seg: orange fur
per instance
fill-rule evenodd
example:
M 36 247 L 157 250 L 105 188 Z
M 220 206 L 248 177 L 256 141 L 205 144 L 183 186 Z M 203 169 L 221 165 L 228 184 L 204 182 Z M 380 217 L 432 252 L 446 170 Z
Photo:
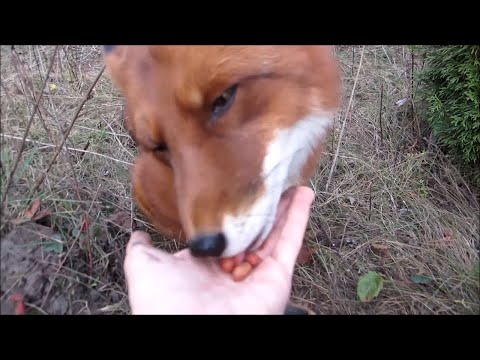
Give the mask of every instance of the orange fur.
M 267 145 L 274 138 L 276 129 L 287 129 L 316 109 L 333 113 L 340 104 L 341 86 L 338 68 L 330 47 L 326 46 L 119 46 L 105 56 L 108 71 L 126 98 L 128 107 L 126 127 L 141 149 L 133 170 L 134 195 L 143 212 L 161 233 L 187 240 L 199 233 L 221 231 L 223 214 L 241 214 L 267 192 L 261 173 Z M 239 85 L 233 106 L 217 121 L 211 122 L 211 103 L 224 91 L 235 83 Z M 322 139 L 302 167 L 297 181 L 305 185 L 315 170 L 323 149 Z M 153 150 L 164 141 L 169 151 L 160 153 Z

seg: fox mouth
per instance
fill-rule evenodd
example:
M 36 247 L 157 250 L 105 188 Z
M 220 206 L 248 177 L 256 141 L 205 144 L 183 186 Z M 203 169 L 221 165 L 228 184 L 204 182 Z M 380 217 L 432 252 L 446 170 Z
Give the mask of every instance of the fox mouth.
M 267 219 L 264 225 L 260 230 L 251 243 L 245 250 L 245 253 L 252 252 L 257 250 L 262 247 L 262 245 L 266 242 L 272 231 L 275 226 L 279 220 L 278 206 L 280 202 L 280 200 L 276 205 L 275 209 L 275 213 L 273 221 Z
M 263 228 L 262 231 L 255 237 L 253 241 L 248 247 L 245 252 L 249 252 L 254 251 L 260 247 L 262 247 L 261 246 L 267 237 L 264 237 L 262 236 L 263 232 Z
M 271 237 L 271 234 L 279 220 L 281 215 L 278 209 L 280 202 L 280 200 L 275 208 L 274 219 L 266 219 L 265 223 L 249 245 L 241 251 L 239 251 L 234 254 L 224 256 L 220 256 L 220 261 L 229 261 L 237 265 L 245 261 L 249 262 L 248 257 L 253 255 L 257 259 L 261 259 L 268 255 L 272 251 L 277 239 Z M 251 263 L 250 265 L 255 266 Z
M 291 187 L 287 186 L 282 193 L 275 207 L 275 211 L 273 220 L 271 222 L 267 217 L 265 223 L 251 243 L 245 250 L 243 253 L 254 252 L 261 248 L 264 244 L 270 237 L 273 230 L 279 221 L 281 215 L 279 210 L 279 206 L 285 194 Z

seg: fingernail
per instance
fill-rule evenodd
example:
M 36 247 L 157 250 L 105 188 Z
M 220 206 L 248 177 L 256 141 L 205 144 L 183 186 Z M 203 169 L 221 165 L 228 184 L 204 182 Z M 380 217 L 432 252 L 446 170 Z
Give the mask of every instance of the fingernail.
M 306 186 L 301 186 L 303 187 L 299 187 L 299 191 L 305 202 L 307 202 L 310 206 L 313 202 L 315 197 L 315 193 L 314 192 L 311 188 Z

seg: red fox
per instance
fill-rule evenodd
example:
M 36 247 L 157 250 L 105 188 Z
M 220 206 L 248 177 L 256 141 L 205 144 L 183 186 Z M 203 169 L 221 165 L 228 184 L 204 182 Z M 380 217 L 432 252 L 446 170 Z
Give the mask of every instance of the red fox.
M 132 178 L 135 198 L 143 212 L 160 233 L 184 240 L 194 256 L 226 259 L 257 250 L 271 231 L 281 195 L 291 186 L 306 185 L 317 168 L 327 135 L 333 124 L 333 118 L 341 100 L 341 84 L 339 68 L 331 46 L 105 46 L 105 59 L 110 76 L 126 98 L 126 127 L 139 147 L 139 155 L 134 165 Z

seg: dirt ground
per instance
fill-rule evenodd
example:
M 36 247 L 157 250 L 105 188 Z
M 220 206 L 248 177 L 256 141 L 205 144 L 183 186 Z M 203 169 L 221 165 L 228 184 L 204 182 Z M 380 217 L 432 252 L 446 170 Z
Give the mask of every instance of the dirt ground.
M 338 117 L 325 154 L 311 183 L 316 195 L 305 240 L 311 250 L 313 261 L 296 267 L 292 300 L 322 314 L 480 314 L 479 231 L 479 192 L 439 148 L 415 112 L 410 100 L 412 57 L 407 48 L 399 46 L 336 46 L 336 51 L 344 77 L 344 105 Z M 100 72 L 103 65 L 99 46 L 63 46 L 56 49 L 52 46 L 27 46 L 11 48 L 2 45 L 1 90 L 1 176 L 2 192 L 15 164 L 26 128 L 38 95 L 47 79 L 42 100 L 29 132 L 7 194 L 1 220 L 1 314 L 129 314 L 123 270 L 125 246 L 132 228 L 148 231 L 159 248 L 174 252 L 183 247 L 176 240 L 160 237 L 138 210 L 131 195 L 130 168 L 137 152 L 122 122 L 124 101 L 106 74 Z M 384 281 L 377 297 L 369 302 L 360 301 L 357 291 L 361 277 L 375 271 Z M 55 153 L 66 133 L 67 139 L 57 158 Z M 88 90 L 100 73 L 100 77 L 89 95 Z M 413 59 L 414 68 L 421 66 L 421 61 Z M 346 111 L 351 97 L 352 105 L 348 117 Z
M 50 314 L 54 315 L 71 314 L 83 314 L 87 307 L 89 313 L 98 313 L 98 308 L 102 303 L 107 304 L 116 299 L 103 299 L 102 294 L 87 284 L 82 284 L 78 282 L 65 286 L 64 278 L 70 275 L 58 266 L 62 261 L 62 254 L 46 251 L 46 245 L 55 241 L 55 232 L 49 227 L 30 222 L 15 227 L 1 242 L 1 281 L 2 287 L 1 314 L 15 314 L 17 305 L 19 300 L 12 299 L 12 295 L 19 294 L 25 305 L 25 314 Z M 11 296 L 3 296 L 9 293 Z

